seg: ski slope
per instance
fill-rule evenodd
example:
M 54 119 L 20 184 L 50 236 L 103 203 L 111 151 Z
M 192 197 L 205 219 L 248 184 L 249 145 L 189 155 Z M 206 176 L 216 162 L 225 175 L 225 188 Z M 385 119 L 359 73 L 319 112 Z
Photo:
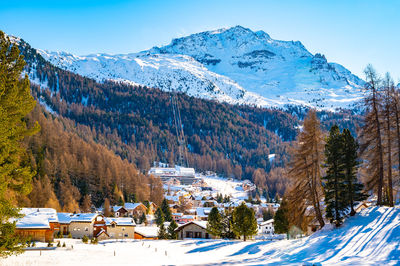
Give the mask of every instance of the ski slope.
M 205 265 L 209 264 L 218 265 L 355 265 L 400 265 L 400 208 L 373 207 L 363 210 L 354 217 L 349 218 L 340 229 L 327 228 L 309 237 L 296 240 L 268 241 L 252 241 L 204 240 L 169 241 L 163 240 L 151 241 L 128 240 L 120 241 L 104 241 L 97 245 L 82 244 L 81 240 L 69 239 L 60 240 L 67 243 L 67 248 L 59 248 L 49 251 L 42 251 L 41 257 L 39 251 L 28 251 L 18 257 L 14 256 L 1 261 L 1 265 Z

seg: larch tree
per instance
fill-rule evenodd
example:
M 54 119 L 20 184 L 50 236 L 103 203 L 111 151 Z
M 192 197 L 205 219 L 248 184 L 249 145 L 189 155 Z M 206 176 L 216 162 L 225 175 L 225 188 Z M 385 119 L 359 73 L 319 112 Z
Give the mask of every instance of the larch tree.
M 317 117 L 315 110 L 310 110 L 305 119 L 304 118 L 303 128 L 296 141 L 295 146 L 292 151 L 292 158 L 290 164 L 289 176 L 292 184 L 288 194 L 289 216 L 291 223 L 304 229 L 304 225 L 305 221 L 304 217 L 307 206 L 311 205 L 313 209 L 315 216 L 319 223 L 321 228 L 325 225 L 321 208 L 322 189 L 321 178 L 321 167 L 324 157 L 324 134 L 320 127 L 320 122 Z
M 393 112 L 393 93 L 394 83 L 389 73 L 386 73 L 383 83 L 383 115 L 384 125 L 383 124 L 384 132 L 384 146 L 386 146 L 385 153 L 387 174 L 387 190 L 386 192 L 388 196 L 387 198 L 389 206 L 394 207 L 393 192 L 393 168 L 392 155 L 393 151 L 392 147 L 392 143 L 394 135 L 392 133 L 394 126 L 394 121 L 392 117 L 394 117 Z
M 19 239 L 14 235 L 15 227 L 15 222 L 10 222 L 11 218 L 19 216 L 19 211 L 15 206 L 15 198 L 22 194 L 25 195 L 29 193 L 31 189 L 31 181 L 34 174 L 30 166 L 26 161 L 26 151 L 21 142 L 25 136 L 33 134 L 39 130 L 39 125 L 37 124 L 31 129 L 27 129 L 25 117 L 28 113 L 32 111 L 36 103 L 30 93 L 30 84 L 27 75 L 22 79 L 21 76 L 25 63 L 23 57 L 16 45 L 12 43 L 4 33 L 0 31 L 0 256 L 5 257 L 20 252 L 22 247 L 18 245 Z
M 110 202 L 108 198 L 107 197 L 104 201 L 103 208 L 103 213 L 105 217 L 111 217 L 111 209 Z
M 366 84 L 365 89 L 369 95 L 365 99 L 365 103 L 366 113 L 364 117 L 364 124 L 359 135 L 361 140 L 360 151 L 364 159 L 367 176 L 365 178 L 366 188 L 369 190 L 374 190 L 377 195 L 377 205 L 383 205 L 383 197 L 382 199 L 383 192 L 384 178 L 383 143 L 382 134 L 383 136 L 381 112 L 382 108 L 381 91 L 381 81 L 373 67 L 369 64 L 364 71 L 366 75 Z

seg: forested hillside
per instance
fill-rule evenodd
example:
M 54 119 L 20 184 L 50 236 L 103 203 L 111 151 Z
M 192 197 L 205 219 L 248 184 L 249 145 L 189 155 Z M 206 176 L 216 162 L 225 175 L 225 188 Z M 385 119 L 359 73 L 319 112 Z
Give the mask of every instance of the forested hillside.
M 73 122 L 68 130 L 77 134 L 86 141 L 92 141 L 106 146 L 121 157 L 133 163 L 143 172 L 148 170 L 153 161 L 163 161 L 172 164 L 177 161 L 177 143 L 170 98 L 172 94 L 156 89 L 111 82 L 100 83 L 58 68 L 45 61 L 38 53 L 27 44 L 20 40 L 20 46 L 28 64 L 26 69 L 32 81 L 40 86 L 32 85 L 32 94 L 52 112 Z M 307 110 L 303 108 L 292 107 L 284 110 L 260 108 L 241 105 L 232 105 L 190 97 L 184 94 L 178 94 L 178 101 L 187 145 L 189 166 L 194 167 L 199 171 L 211 170 L 228 177 L 251 179 L 272 193 L 278 192 L 283 195 L 287 182 L 279 169 L 287 164 L 287 149 L 291 141 L 295 139 L 304 114 Z M 321 116 L 324 126 L 328 128 L 335 122 L 354 129 L 358 118 L 350 113 L 336 113 L 322 112 Z M 269 154 L 276 154 L 273 160 L 268 159 Z M 79 193 L 84 193 L 85 188 L 81 187 Z M 277 170 L 270 171 L 273 167 Z

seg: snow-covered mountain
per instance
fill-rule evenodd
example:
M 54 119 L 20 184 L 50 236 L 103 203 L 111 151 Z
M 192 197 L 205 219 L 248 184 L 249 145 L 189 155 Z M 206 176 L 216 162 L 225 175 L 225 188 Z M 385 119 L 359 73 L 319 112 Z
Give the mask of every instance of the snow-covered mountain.
M 164 90 L 178 90 L 193 96 L 232 103 L 247 104 L 253 104 L 259 106 L 282 106 L 286 104 L 298 104 L 328 109 L 334 109 L 338 107 L 349 107 L 362 97 L 361 89 L 364 82 L 341 65 L 334 63 L 328 63 L 325 57 L 319 54 L 312 55 L 300 42 L 274 40 L 266 33 L 262 31 L 255 32 L 240 26 L 230 28 L 204 32 L 173 40 L 170 44 L 162 47 L 155 47 L 149 50 L 137 53 L 122 55 L 94 54 L 86 56 L 77 56 L 62 52 L 55 52 L 39 51 L 44 58 L 57 66 L 76 73 L 93 78 L 99 81 L 110 80 L 120 81 L 160 88 Z

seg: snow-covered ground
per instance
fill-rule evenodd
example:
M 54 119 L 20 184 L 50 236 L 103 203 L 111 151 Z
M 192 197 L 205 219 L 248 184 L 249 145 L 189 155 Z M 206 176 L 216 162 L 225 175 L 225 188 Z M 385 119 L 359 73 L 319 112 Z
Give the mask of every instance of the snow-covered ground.
M 220 194 L 229 196 L 234 199 L 247 199 L 248 197 L 248 193 L 243 189 L 242 184 L 243 186 L 243 181 L 240 181 L 232 179 L 228 179 L 216 176 L 201 176 L 201 177 L 209 186 L 213 188 L 213 190 Z
M 182 265 L 207 264 L 220 265 L 224 264 L 249 265 L 285 265 L 289 264 L 344 265 L 400 265 L 400 208 L 374 207 L 362 211 L 354 217 L 348 219 L 344 225 L 338 229 L 327 228 L 309 237 L 296 240 L 268 241 L 250 241 L 246 242 L 221 240 L 195 240 L 175 241 L 159 240 L 155 241 L 145 240 L 104 241 L 97 245 L 83 244 L 79 240 L 67 239 L 62 239 L 61 242 L 66 242 L 67 247 L 48 251 L 36 251 L 28 251 L 19 256 L 14 256 L 1 261 L 1 265 Z

